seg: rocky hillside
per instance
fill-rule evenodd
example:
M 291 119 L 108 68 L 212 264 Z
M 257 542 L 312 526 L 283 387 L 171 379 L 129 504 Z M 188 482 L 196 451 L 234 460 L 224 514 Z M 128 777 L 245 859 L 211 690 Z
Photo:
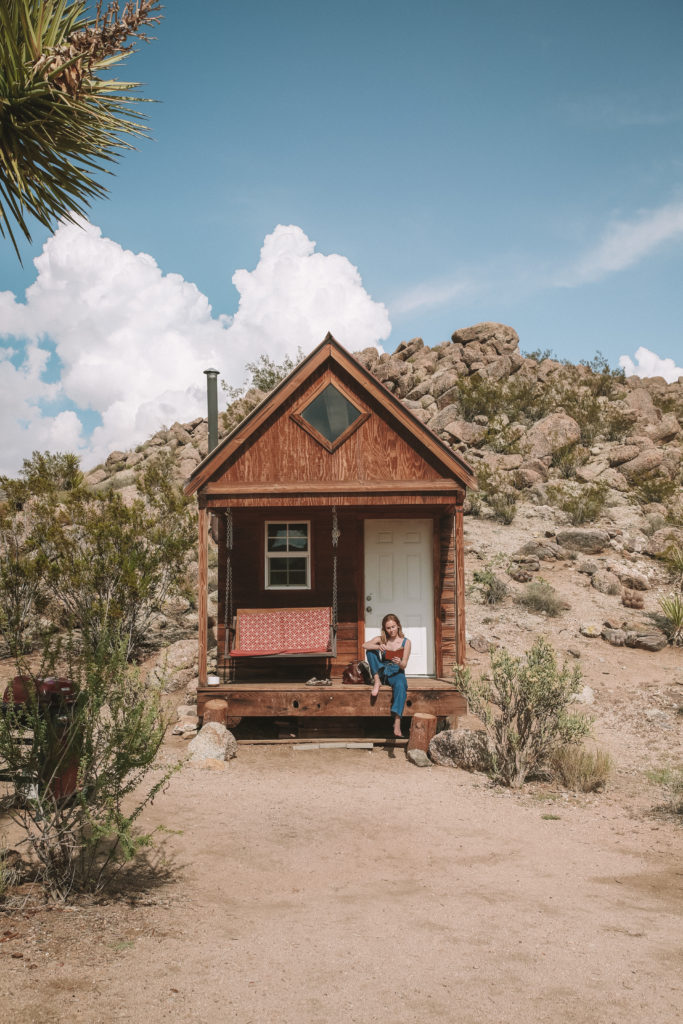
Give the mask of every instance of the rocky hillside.
M 673 542 L 683 548 L 683 378 L 669 385 L 661 378 L 625 378 L 598 358 L 589 365 L 572 365 L 539 353 L 522 356 L 516 331 L 498 323 L 483 323 L 454 332 L 451 340 L 429 349 L 419 337 L 400 344 L 391 355 L 367 348 L 356 357 L 426 425 L 471 463 L 479 480 L 479 492 L 471 492 L 465 509 L 473 518 L 467 534 L 499 538 L 487 544 L 484 567 L 470 560 L 469 579 L 485 602 L 491 597 L 472 574 L 485 571 L 520 593 L 531 584 L 542 591 L 550 564 L 564 564 L 602 600 L 602 612 L 595 609 L 589 627 L 613 644 L 653 650 L 666 646 L 666 637 L 657 626 L 658 600 L 674 584 L 661 557 Z M 87 475 L 87 483 L 97 489 L 113 487 L 134 495 L 136 471 L 159 452 L 171 454 L 179 483 L 183 481 L 207 453 L 207 420 L 197 419 L 161 430 L 133 452 L 112 451 L 105 463 Z M 224 435 L 264 396 L 254 388 L 227 409 L 219 432 Z M 197 618 L 189 608 L 176 610 L 169 637 L 193 636 Z M 550 616 L 541 592 L 537 612 Z

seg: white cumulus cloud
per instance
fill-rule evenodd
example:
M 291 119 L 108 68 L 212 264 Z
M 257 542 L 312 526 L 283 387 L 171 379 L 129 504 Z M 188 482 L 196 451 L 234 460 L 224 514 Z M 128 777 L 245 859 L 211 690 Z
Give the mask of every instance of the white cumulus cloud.
M 174 420 L 186 421 L 205 412 L 205 368 L 212 364 L 233 381 L 244 378 L 245 364 L 264 353 L 277 361 L 301 347 L 306 353 L 321 341 L 328 329 L 351 350 L 378 343 L 391 332 L 386 308 L 367 296 L 357 269 L 343 256 L 319 254 L 301 228 L 279 226 L 264 241 L 259 262 L 254 271 L 238 270 L 232 278 L 240 296 L 236 316 L 214 316 L 207 297 L 179 274 L 164 274 L 149 254 L 128 252 L 90 223 L 61 224 L 35 261 L 37 276 L 21 304 L 10 292 L 0 293 L 0 383 L 5 400 L 0 408 L 0 424 L 5 442 L 0 461 L 0 472 L 16 472 L 23 458 L 36 448 L 80 451 L 86 467 L 102 459 L 114 448 L 128 448 Z M 99 414 L 101 422 L 87 438 L 79 412 L 89 410 Z M 59 362 L 58 375 L 47 372 L 53 347 Z
M 663 358 L 650 350 L 641 346 L 636 350 L 635 357 L 636 363 L 627 355 L 620 356 L 619 365 L 624 369 L 626 376 L 652 377 L 659 376 L 664 377 L 667 382 L 672 383 L 678 380 L 683 374 L 683 367 L 677 366 L 672 358 Z
M 556 283 L 560 286 L 572 287 L 599 280 L 609 274 L 623 270 L 639 262 L 664 243 L 683 238 L 683 202 L 674 202 L 653 210 L 644 211 L 636 219 L 615 221 L 608 227 L 596 245 L 582 256 Z

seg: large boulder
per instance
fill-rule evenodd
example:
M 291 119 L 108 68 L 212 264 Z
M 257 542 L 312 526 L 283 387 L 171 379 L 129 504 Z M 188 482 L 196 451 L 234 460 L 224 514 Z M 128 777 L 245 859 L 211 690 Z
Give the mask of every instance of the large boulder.
M 436 734 L 430 742 L 429 751 L 429 757 L 436 765 L 459 768 L 469 771 L 486 771 L 490 767 L 491 757 L 485 732 L 463 729 L 446 730 Z
M 570 550 L 590 554 L 599 553 L 610 544 L 610 535 L 605 530 L 581 528 L 577 527 L 559 531 L 556 536 L 556 540 L 559 545 Z
M 223 724 L 216 722 L 208 722 L 202 728 L 195 738 L 188 744 L 188 751 L 191 756 L 191 763 L 195 764 L 207 759 L 228 760 L 235 757 L 237 753 L 237 743 L 234 736 Z
M 182 639 L 171 644 L 167 647 L 152 673 L 152 678 L 163 683 L 166 690 L 171 691 L 184 687 L 197 673 L 197 665 L 198 651 L 196 639 Z
M 520 447 L 530 458 L 543 458 L 551 455 L 559 449 L 578 442 L 581 436 L 581 432 L 579 426 L 575 420 L 564 412 L 557 412 L 549 415 L 533 424 L 520 441 Z
M 493 322 L 481 322 L 472 326 L 455 331 L 450 339 L 455 343 L 465 345 L 476 343 L 482 345 L 488 343 L 494 346 L 499 355 L 518 349 L 519 337 L 514 329 L 504 324 Z
M 647 474 L 658 468 L 662 462 L 663 454 L 659 449 L 653 447 L 643 450 L 637 457 L 624 463 L 620 467 L 620 472 L 629 480 L 642 474 Z
M 671 526 L 659 529 L 652 535 L 645 548 L 645 553 L 654 557 L 660 557 L 665 554 L 668 548 L 673 545 L 683 548 L 683 528 Z

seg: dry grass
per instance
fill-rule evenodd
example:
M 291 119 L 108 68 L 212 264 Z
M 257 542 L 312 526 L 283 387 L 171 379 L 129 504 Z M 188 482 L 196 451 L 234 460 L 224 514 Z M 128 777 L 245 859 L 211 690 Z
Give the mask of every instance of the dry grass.
M 609 753 L 600 749 L 591 750 L 583 746 L 570 745 L 556 749 L 551 758 L 551 767 L 555 776 L 564 787 L 573 791 L 586 793 L 602 791 L 605 787 L 613 767 Z

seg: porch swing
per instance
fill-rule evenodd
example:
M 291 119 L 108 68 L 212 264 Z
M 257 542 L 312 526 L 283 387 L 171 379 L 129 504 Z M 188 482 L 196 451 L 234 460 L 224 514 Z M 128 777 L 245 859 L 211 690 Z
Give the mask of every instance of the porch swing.
M 333 562 L 331 606 L 327 607 L 295 607 L 272 609 L 236 609 L 233 616 L 233 532 L 232 511 L 229 507 L 225 512 L 225 539 L 226 551 L 224 615 L 226 657 L 272 659 L 278 658 L 307 659 L 335 658 L 338 609 L 337 551 L 340 534 L 336 507 L 333 506 L 331 538 Z M 235 642 L 231 647 L 231 636 Z

